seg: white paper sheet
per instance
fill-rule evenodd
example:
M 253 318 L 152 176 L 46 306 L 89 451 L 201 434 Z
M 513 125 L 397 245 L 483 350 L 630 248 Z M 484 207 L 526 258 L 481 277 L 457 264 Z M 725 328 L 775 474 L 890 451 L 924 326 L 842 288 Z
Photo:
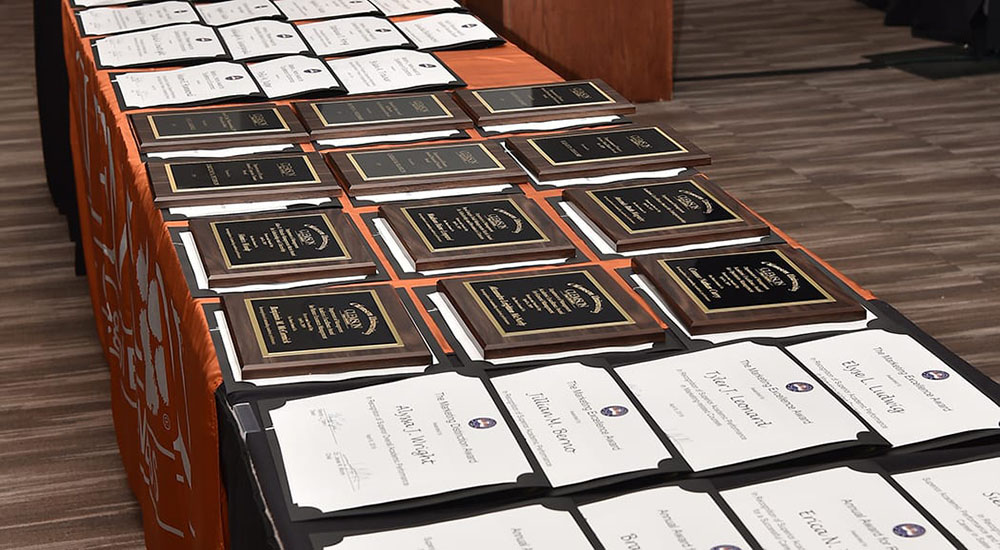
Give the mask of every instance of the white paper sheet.
M 260 85 L 267 97 L 273 99 L 339 88 L 339 83 L 326 67 L 321 59 L 299 55 L 294 55 L 248 65 L 249 69 Z
M 370 94 L 447 85 L 455 81 L 454 77 L 443 63 L 431 54 L 409 50 L 396 49 L 387 51 L 328 61 L 328 65 L 351 94 Z
M 183 1 L 167 1 L 153 4 L 125 7 L 92 8 L 78 12 L 83 35 L 106 35 L 152 28 L 178 23 L 198 23 L 199 19 L 192 5 Z
M 410 43 L 391 21 L 380 17 L 363 16 L 315 22 L 299 25 L 298 29 L 316 54 L 320 56 L 340 56 L 355 52 L 402 47 Z
M 952 534 L 970 550 L 988 550 L 1000 548 L 1000 458 L 992 458 L 978 461 L 893 475 L 893 479 L 926 509 Z
M 461 9 L 461 6 L 454 0 L 372 0 L 375 5 L 387 16 L 391 17 L 396 16 L 446 10 L 450 10 Z
M 377 13 L 378 9 L 367 0 L 274 0 L 274 2 L 290 21 L 320 19 Z
M 869 430 L 859 420 L 809 374 L 777 348 L 743 342 L 621 367 L 616 370 L 626 385 L 671 440 L 694 471 L 702 471 L 779 455 L 822 445 L 856 440 L 858 434 Z
M 122 73 L 115 78 L 125 105 L 131 108 L 139 108 L 176 105 L 252 95 L 261 92 L 243 64 L 227 62 L 214 62 L 180 69 Z
M 464 519 L 372 534 L 349 536 L 335 546 L 326 546 L 323 550 L 468 550 L 472 548 L 479 550 L 593 550 L 591 546 L 570 513 L 550 510 L 539 504 L 526 507 L 481 515 Z
M 844 467 L 828 470 L 721 492 L 723 497 L 763 548 L 812 549 L 816 548 L 926 550 L 946 550 L 954 547 L 934 527 L 887 482 L 876 474 L 859 473 Z
M 259 212 L 284 209 L 290 206 L 300 204 L 318 205 L 333 200 L 328 197 L 319 197 L 315 198 L 309 198 L 286 200 L 264 201 L 257 202 L 181 207 L 170 207 L 167 212 L 191 218 L 220 215 Z
M 444 139 L 461 134 L 461 130 L 443 130 L 437 131 L 414 133 L 344 138 L 317 140 L 317 143 L 322 146 L 333 147 L 354 147 L 367 144 L 386 143 L 409 142 L 415 142 L 440 139 Z
M 165 159 L 182 158 L 221 158 L 250 155 L 254 154 L 278 152 L 295 149 L 296 145 L 292 144 L 274 144 L 272 145 L 261 145 L 241 147 L 236 147 L 216 149 L 205 149 L 163 152 L 152 152 L 147 154 L 149 158 Z
M 220 56 L 225 56 L 226 52 L 212 27 L 196 24 L 181 24 L 156 29 L 132 32 L 109 36 L 95 40 L 93 44 L 96 49 L 99 62 L 106 67 L 125 67 L 182 60 L 211 59 Z
M 491 380 L 505 406 L 510 413 L 553 487 L 561 487 L 626 473 L 656 468 L 661 461 L 672 457 L 626 395 L 607 371 L 570 363 L 496 377 Z
M 607 550 L 662 549 L 685 549 L 750 550 L 750 546 L 709 494 L 689 492 L 679 487 L 658 487 L 580 506 L 580 512 Z
M 220 2 L 195 4 L 195 8 L 205 23 L 214 26 L 228 25 L 256 19 L 280 16 L 282 12 L 269 0 L 229 0 Z
M 512 187 L 508 184 L 498 184 L 500 185 L 478 186 L 409 192 L 389 193 L 369 195 L 362 195 L 355 197 L 359 200 L 377 203 L 383 203 L 449 197 L 464 196 L 478 194 L 501 193 Z
M 892 444 L 897 447 L 976 430 L 1000 428 L 1000 408 L 949 366 L 909 336 L 890 333 L 882 330 L 866 330 L 790 346 L 788 350 Z
M 623 117 L 616 115 L 610 115 L 608 116 L 600 116 L 546 121 L 517 123 L 485 126 L 480 127 L 486 132 L 507 133 L 514 132 L 543 131 L 550 131 L 583 126 L 599 126 L 614 123 Z
M 514 482 L 522 475 L 532 471 L 512 433 L 480 380 L 452 372 L 418 377 L 366 388 L 289 401 L 271 412 L 274 433 L 279 443 L 292 501 L 297 505 L 332 512 L 467 489 Z
M 296 30 L 295 25 L 285 22 L 266 19 L 244 22 L 219 28 L 219 33 L 230 52 L 234 60 L 241 61 L 278 55 L 290 55 L 308 52 L 309 48 Z
M 499 40 L 498 36 L 485 24 L 473 15 L 465 13 L 444 13 L 396 23 L 400 30 L 421 50 L 429 51 L 449 48 L 462 45 Z

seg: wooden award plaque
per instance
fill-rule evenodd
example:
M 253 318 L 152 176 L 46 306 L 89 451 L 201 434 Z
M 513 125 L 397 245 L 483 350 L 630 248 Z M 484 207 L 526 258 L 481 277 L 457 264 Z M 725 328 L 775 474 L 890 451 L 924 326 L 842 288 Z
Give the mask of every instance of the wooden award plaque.
M 513 86 L 478 89 L 465 89 L 454 92 L 457 101 L 465 109 L 477 126 L 483 126 L 576 118 L 631 114 L 635 112 L 635 106 L 600 79 L 592 79 L 525 86 Z
M 711 157 L 665 125 L 646 126 L 630 125 L 609 129 L 531 137 L 516 137 L 507 140 L 507 147 L 516 158 L 542 182 L 547 181 L 661 170 L 709 164 Z
M 498 195 L 430 200 L 411 203 L 380 206 L 379 215 L 387 221 L 416 265 L 417 270 L 424 270 L 573 257 L 576 249 L 565 236 L 534 202 L 521 195 Z
M 202 108 L 151 112 L 128 115 L 140 149 L 144 152 L 152 152 L 204 148 L 303 142 L 308 140 L 308 134 L 289 106 L 270 103 L 219 108 Z
M 611 346 L 624 346 L 663 341 L 663 328 L 611 276 L 595 265 L 576 268 L 439 280 L 438 287 L 450 300 L 482 349 L 486 359 L 579 350 Z
M 427 365 L 431 360 L 430 352 L 392 286 L 381 284 L 312 292 L 297 289 L 264 293 L 227 294 L 223 296 L 222 302 L 245 378 L 254 378 L 342 372 L 355 370 Z
M 770 233 L 770 227 L 726 192 L 703 176 L 698 175 L 693 177 L 644 182 L 631 182 L 566 189 L 562 193 L 563 200 L 573 204 L 610 242 L 618 252 L 677 246 L 766 235 Z
M 288 282 L 375 274 L 378 268 L 360 233 L 348 216 L 335 209 L 255 214 L 192 219 L 188 226 L 194 237 L 210 286 L 236 286 L 267 282 Z
M 427 189 L 440 189 L 522 182 L 526 180 L 526 175 L 496 142 L 480 141 L 454 144 L 384 148 L 327 153 L 327 158 L 349 195 L 419 191 Z
M 419 93 L 413 94 L 327 100 L 301 101 L 293 104 L 313 139 L 325 139 L 417 133 L 451 130 L 462 130 L 474 127 L 472 121 L 446 93 Z
M 229 203 L 340 196 L 341 190 L 319 153 L 288 153 L 214 159 L 185 159 L 148 161 L 147 165 L 156 205 L 164 207 L 205 205 Z
M 851 321 L 865 318 L 865 309 L 813 263 L 806 254 L 786 245 L 756 248 L 727 248 L 710 251 L 652 255 L 633 258 L 632 267 L 648 279 L 691 334 L 702 334 L 766 328 L 774 328 L 813 323 Z

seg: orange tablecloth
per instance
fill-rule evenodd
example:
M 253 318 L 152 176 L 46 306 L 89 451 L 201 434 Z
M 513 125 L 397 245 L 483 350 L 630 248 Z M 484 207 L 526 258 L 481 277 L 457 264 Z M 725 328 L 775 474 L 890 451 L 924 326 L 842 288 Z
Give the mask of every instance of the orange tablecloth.
M 111 372 L 112 409 L 120 450 L 132 489 L 142 508 L 148 549 L 225 548 L 225 499 L 220 477 L 217 422 L 214 395 L 222 379 L 208 327 L 198 304 L 191 296 L 163 218 L 153 204 L 148 178 L 126 116 L 120 111 L 107 71 L 97 70 L 89 39 L 81 38 L 71 6 L 63 0 L 64 48 L 70 84 L 70 127 L 84 251 L 96 322 Z M 472 87 L 528 84 L 560 80 L 557 75 L 511 44 L 499 48 L 441 53 L 443 61 Z M 524 191 L 531 197 L 539 192 L 525 186 Z M 410 286 L 402 281 L 394 281 L 399 286 Z

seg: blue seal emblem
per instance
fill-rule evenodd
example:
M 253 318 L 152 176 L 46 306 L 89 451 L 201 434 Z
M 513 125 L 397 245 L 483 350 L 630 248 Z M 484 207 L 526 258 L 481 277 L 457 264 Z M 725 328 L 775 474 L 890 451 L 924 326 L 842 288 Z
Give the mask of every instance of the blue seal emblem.
M 618 417 L 623 416 L 629 412 L 629 409 L 626 407 L 618 405 L 613 405 L 602 408 L 600 411 L 601 414 L 608 417 Z
M 922 377 L 926 379 L 935 381 L 942 380 L 946 379 L 950 377 L 950 373 L 940 370 L 929 370 L 922 373 Z
M 785 385 L 786 389 L 793 392 L 802 393 L 811 391 L 815 388 L 812 384 L 805 382 L 793 382 Z
M 906 523 L 895 526 L 893 529 L 893 533 L 901 537 L 910 538 L 920 537 L 926 533 L 926 529 L 920 525 L 912 523 Z
M 491 418 L 485 417 L 481 417 L 479 418 L 474 418 L 468 422 L 469 426 L 475 429 L 488 429 L 496 426 L 497 422 L 496 420 Z

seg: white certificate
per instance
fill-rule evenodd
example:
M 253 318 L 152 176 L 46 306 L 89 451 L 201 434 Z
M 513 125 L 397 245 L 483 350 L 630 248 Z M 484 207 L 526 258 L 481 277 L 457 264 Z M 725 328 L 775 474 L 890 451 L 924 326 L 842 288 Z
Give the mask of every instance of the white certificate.
M 560 487 L 624 473 L 656 468 L 661 460 L 670 459 L 671 455 L 608 372 L 578 364 L 565 364 L 496 377 L 491 380 L 505 406 L 513 417 L 553 487 Z
M 229 0 L 221 2 L 195 4 L 195 8 L 205 23 L 215 26 L 227 25 L 257 19 L 281 16 L 280 10 L 269 0 Z
M 339 56 L 359 52 L 400 47 L 410 44 L 408 40 L 389 20 L 380 17 L 365 16 L 323 21 L 299 25 L 299 30 L 316 54 L 322 56 Z
M 272 99 L 297 95 L 324 90 L 339 89 L 340 85 L 332 73 L 328 70 L 323 61 L 317 58 L 298 55 L 278 58 L 273 60 L 250 64 L 249 68 L 267 97 Z
M 219 33 L 230 52 L 233 59 L 238 61 L 271 56 L 299 54 L 310 51 L 293 25 L 286 22 L 271 20 L 258 20 L 232 25 L 218 29 Z
M 699 471 L 740 463 L 832 443 L 856 440 L 858 433 L 869 430 L 812 377 L 778 348 L 744 342 L 618 368 L 619 375 L 693 469 Z
M 407 90 L 446 85 L 455 81 L 455 77 L 440 60 L 428 53 L 397 49 L 388 51 L 328 61 L 329 66 L 351 94 L 363 94 Z
M 124 104 L 130 108 L 140 108 L 194 103 L 259 94 L 259 89 L 245 66 L 239 63 L 223 62 L 214 62 L 195 66 L 178 69 L 126 73 L 115 76 Z
M 607 550 L 662 549 L 739 549 L 750 550 L 750 546 L 709 494 L 690 492 L 678 487 L 661 487 L 628 494 L 578 507 L 581 513 Z
M 570 513 L 550 510 L 540 505 L 533 505 L 520 508 L 482 515 L 464 519 L 380 533 L 346 537 L 341 543 L 327 547 L 323 550 L 468 550 L 474 548 L 478 550 L 593 550 L 592 546 L 582 532 Z
M 455 0 L 371 0 L 386 16 L 395 16 L 420 13 L 426 13 L 440 11 L 457 10 L 462 8 Z
M 321 19 L 376 13 L 379 11 L 367 0 L 274 0 L 275 3 L 290 21 Z
M 946 364 L 912 338 L 879 330 L 867 330 L 795 345 L 788 348 L 814 375 L 821 379 L 893 446 L 902 446 L 975 430 L 1000 428 L 1000 408 Z
M 191 60 L 226 56 L 226 52 L 212 27 L 196 24 L 182 24 L 156 29 L 126 33 L 97 39 L 94 44 L 100 64 L 105 67 L 123 67 L 170 62 L 181 60 Z
M 145 0 L 74 0 L 70 3 L 77 7 L 82 8 L 86 8 L 102 6 L 109 6 L 133 4 L 139 3 Z
M 809 549 L 828 548 L 848 550 L 860 549 L 901 550 L 944 550 L 954 548 L 907 500 L 879 475 L 857 472 L 846 467 L 828 470 L 721 492 L 722 496 L 764 549 Z
M 293 503 L 330 512 L 516 481 L 519 476 L 533 472 L 510 429 L 481 381 L 452 373 L 442 373 L 332 394 L 290 401 L 272 412 L 273 429 L 279 443 Z
M 145 29 L 179 23 L 199 23 L 199 18 L 191 4 L 181 1 L 168 1 L 132 7 L 110 8 L 97 8 L 80 11 L 78 15 L 84 35 L 104 35 Z
M 971 550 L 991 550 L 1000 548 L 1000 457 L 985 460 L 906 473 L 892 476 L 911 496 L 940 522 L 950 533 Z
M 485 24 L 474 16 L 463 13 L 445 13 L 397 23 L 402 32 L 421 50 L 428 50 L 445 49 L 463 45 L 470 45 L 500 39 L 497 35 Z

